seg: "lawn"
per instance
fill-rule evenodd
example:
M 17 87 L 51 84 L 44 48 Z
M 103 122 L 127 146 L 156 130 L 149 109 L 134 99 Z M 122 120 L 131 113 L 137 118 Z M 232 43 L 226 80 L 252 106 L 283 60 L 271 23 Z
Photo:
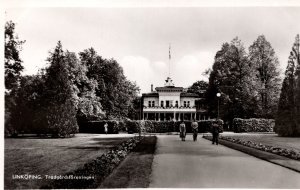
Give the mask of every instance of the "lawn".
M 110 135 L 88 134 L 77 134 L 74 138 L 57 139 L 25 138 L 9 138 L 5 139 L 5 176 L 4 182 L 5 188 L 11 189 L 28 188 L 38 188 L 43 185 L 49 183 L 50 181 L 45 179 L 43 175 L 61 175 L 74 170 L 80 167 L 99 156 L 109 149 L 126 140 L 133 135 Z M 24 174 L 37 175 L 41 175 L 44 179 L 33 179 L 29 180 L 23 179 L 13 179 L 13 175 L 26 175 Z
M 229 137 L 231 137 L 237 139 L 239 139 L 245 141 L 251 141 L 265 145 L 269 146 L 278 147 L 291 150 L 291 149 L 296 151 L 299 152 L 300 152 L 300 138 L 294 137 L 281 137 L 274 133 L 232 133 L 227 132 L 219 134 L 222 136 Z

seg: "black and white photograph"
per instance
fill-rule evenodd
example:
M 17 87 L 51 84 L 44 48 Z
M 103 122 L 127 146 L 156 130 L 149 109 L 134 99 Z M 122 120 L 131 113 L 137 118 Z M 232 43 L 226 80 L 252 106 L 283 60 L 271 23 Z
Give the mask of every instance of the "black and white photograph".
M 111 0 L 73 0 L 2 0 L 2 39 L 4 67 L 2 76 L 3 98 L 2 107 L 2 171 L 1 178 L 3 189 L 123 189 L 128 188 L 173 189 L 177 188 L 220 189 L 300 189 L 300 3 L 295 0 L 228 1 L 214 0 L 160 0 Z

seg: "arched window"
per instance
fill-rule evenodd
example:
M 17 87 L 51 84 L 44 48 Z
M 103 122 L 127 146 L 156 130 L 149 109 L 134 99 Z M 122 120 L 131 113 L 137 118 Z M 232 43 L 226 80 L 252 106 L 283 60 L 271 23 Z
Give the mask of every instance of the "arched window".
M 164 101 L 161 101 L 161 107 L 164 107 Z
M 148 107 L 151 107 L 151 101 L 148 101 Z
M 190 107 L 190 101 L 187 101 L 187 107 Z
M 175 102 L 175 107 L 178 107 L 178 101 Z
M 186 107 L 186 101 L 184 101 L 184 107 Z
M 155 101 L 152 101 L 152 107 L 156 106 L 155 105 Z

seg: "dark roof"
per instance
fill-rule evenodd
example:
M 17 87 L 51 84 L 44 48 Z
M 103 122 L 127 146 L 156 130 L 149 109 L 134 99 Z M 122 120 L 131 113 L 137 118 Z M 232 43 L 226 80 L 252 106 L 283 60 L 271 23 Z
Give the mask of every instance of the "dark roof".
M 152 92 L 150 93 L 143 93 L 142 96 L 145 97 L 158 97 L 159 96 L 157 92 Z
M 190 93 L 184 92 L 180 94 L 180 97 L 199 97 L 199 95 L 195 93 Z
M 155 90 L 158 91 L 181 91 L 179 92 L 183 91 L 183 87 L 178 87 L 170 86 L 167 86 L 163 87 L 156 87 Z

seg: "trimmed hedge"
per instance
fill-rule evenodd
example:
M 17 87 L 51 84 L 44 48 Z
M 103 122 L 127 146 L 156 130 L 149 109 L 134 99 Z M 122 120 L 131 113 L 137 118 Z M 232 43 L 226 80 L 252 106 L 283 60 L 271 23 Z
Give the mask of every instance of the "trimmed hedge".
M 275 124 L 275 120 L 273 119 L 266 119 L 258 118 L 246 119 L 236 118 L 234 119 L 233 120 L 233 130 L 235 133 L 246 132 L 273 132 L 273 131 Z
M 179 126 L 181 122 L 182 121 L 163 121 L 139 120 L 135 120 L 133 121 L 126 121 L 125 123 L 128 129 L 129 134 L 130 133 L 138 133 L 140 129 L 142 133 L 162 133 L 175 132 L 179 132 Z M 198 131 L 199 133 L 208 132 L 212 131 L 211 130 L 212 125 L 215 124 L 219 125 L 220 131 L 223 132 L 223 121 L 221 120 L 205 120 L 201 121 L 198 121 L 198 126 L 199 124 Z M 191 125 L 192 121 L 185 121 L 186 129 L 187 133 L 191 133 L 192 131 Z
M 110 120 L 103 120 L 99 121 L 94 121 L 80 122 L 79 131 L 82 133 L 90 133 L 103 134 L 105 133 L 104 128 L 105 123 L 109 124 L 108 125 L 108 134 L 117 134 L 124 128 L 124 124 L 122 121 Z

